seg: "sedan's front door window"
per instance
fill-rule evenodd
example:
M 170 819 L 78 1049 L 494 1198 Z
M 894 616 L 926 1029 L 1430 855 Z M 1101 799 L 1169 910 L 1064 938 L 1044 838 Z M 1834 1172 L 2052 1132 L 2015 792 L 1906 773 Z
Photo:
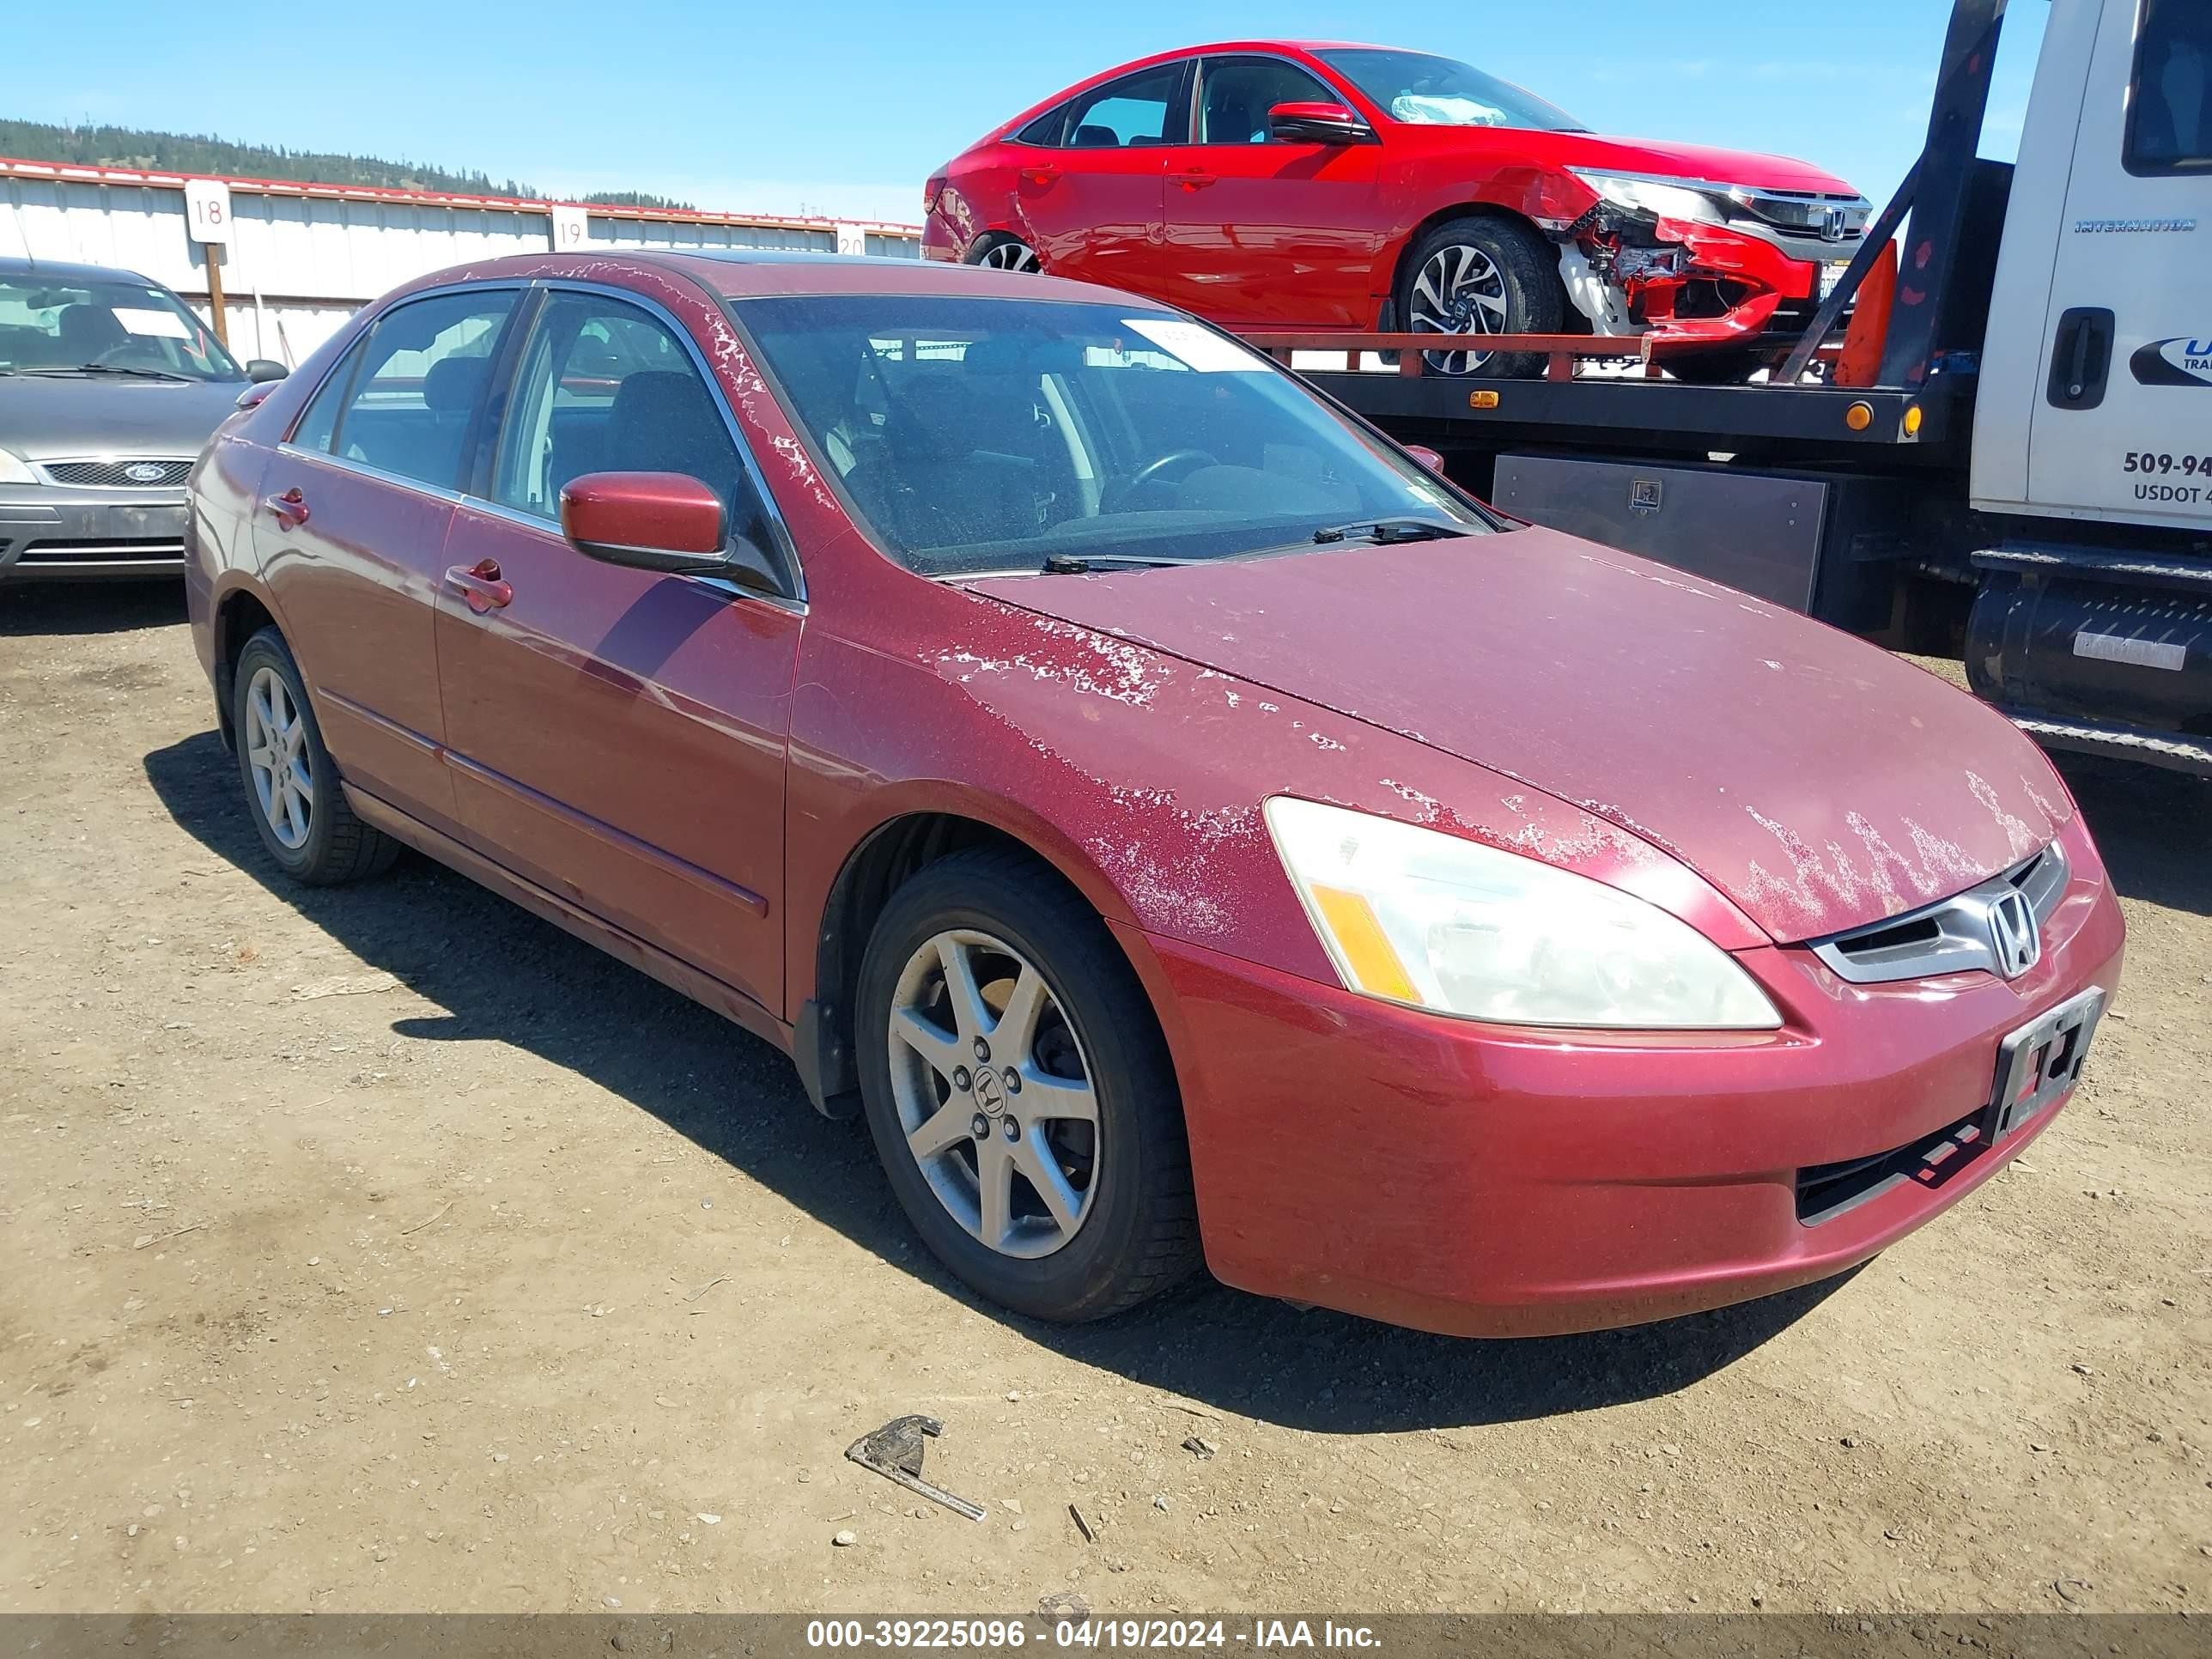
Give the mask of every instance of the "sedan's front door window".
M 562 488 L 580 476 L 599 471 L 668 472 L 696 477 L 723 498 L 731 532 L 767 553 L 775 547 L 763 504 L 715 398 L 686 349 L 668 326 L 641 308 L 602 295 L 557 292 L 548 300 L 532 335 L 502 435 L 492 489 L 495 501 L 534 517 L 557 520 Z
M 1291 64 L 1272 58 L 1210 59 L 1203 68 L 1199 143 L 1206 144 L 1257 144 L 1270 142 L 1268 113 L 1278 104 L 1304 102 L 1340 103 L 1340 99 L 1311 75 Z

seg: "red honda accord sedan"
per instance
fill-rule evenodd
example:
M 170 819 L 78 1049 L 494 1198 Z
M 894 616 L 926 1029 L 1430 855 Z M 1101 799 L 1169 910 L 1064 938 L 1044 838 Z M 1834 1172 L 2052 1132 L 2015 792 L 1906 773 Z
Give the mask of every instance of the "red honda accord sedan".
M 1346 44 L 1245 40 L 1162 53 L 1103 72 L 1018 115 L 957 156 L 925 185 L 925 255 L 1113 283 L 1238 330 L 1638 334 L 1653 331 L 1713 349 L 1667 360 L 1680 378 L 1741 380 L 1763 365 L 1762 331 L 1801 331 L 1859 245 L 1869 204 L 1846 183 L 1802 161 L 1691 145 L 1596 136 L 1544 100 L 1465 64 L 1427 53 Z M 1437 352 L 1430 359 L 1443 372 L 1514 375 L 1540 372 L 1539 355 Z
M 1076 1320 L 1123 1310 L 1204 1264 L 1232 1285 L 1449 1332 L 1525 1333 L 1642 1322 L 1833 1275 L 1924 1222 L 2004 1165 L 2068 1097 L 2122 964 L 2122 920 L 2091 836 L 2040 751 L 1985 706 L 1876 649 L 1754 599 L 1544 529 L 1511 526 L 1230 337 L 1162 307 L 1095 287 L 988 270 L 797 256 L 621 253 L 507 258 L 422 280 L 380 301 L 218 434 L 193 474 L 190 610 L 248 811 L 280 870 L 308 884 L 373 875 L 410 846 L 507 896 L 787 1049 L 817 1108 L 866 1118 L 893 1191 L 928 1246 L 969 1285 L 1023 1313 Z

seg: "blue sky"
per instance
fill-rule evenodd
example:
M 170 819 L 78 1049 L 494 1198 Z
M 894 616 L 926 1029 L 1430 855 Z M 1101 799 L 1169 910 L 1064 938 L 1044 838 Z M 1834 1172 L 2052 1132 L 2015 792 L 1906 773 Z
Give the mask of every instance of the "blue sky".
M 185 15 L 156 23 L 148 6 L 87 0 L 69 9 L 70 27 L 11 31 L 0 113 L 34 119 L 111 121 L 302 148 L 393 155 L 521 179 L 554 193 L 637 187 L 718 208 L 915 219 L 921 181 L 933 167 L 1018 109 L 1092 71 L 1152 51 L 1227 37 L 1374 39 L 1455 55 L 1526 86 L 1598 129 L 1790 154 L 1828 166 L 1880 201 L 1917 153 L 1948 6 L 1942 0 L 1861 0 L 1839 9 L 1762 0 L 1401 1 L 1389 9 L 1296 0 L 1212 5 L 1126 0 L 1091 6 L 951 0 L 854 0 L 769 6 L 665 0 L 627 8 L 564 0 L 320 8 L 234 0 L 204 27 Z M 2046 8 L 2045 0 L 2014 0 L 1984 151 L 2010 155 Z

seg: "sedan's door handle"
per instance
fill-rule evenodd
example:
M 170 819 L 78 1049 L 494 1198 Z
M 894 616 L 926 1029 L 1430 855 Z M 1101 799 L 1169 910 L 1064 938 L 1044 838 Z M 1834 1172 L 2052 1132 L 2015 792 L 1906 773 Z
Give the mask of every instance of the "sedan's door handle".
M 295 486 L 277 495 L 267 497 L 263 504 L 277 520 L 282 526 L 288 530 L 299 527 L 309 520 L 310 512 L 301 489 Z
M 509 604 L 513 597 L 513 586 L 503 579 L 497 561 L 487 558 L 471 567 L 455 566 L 447 568 L 444 574 L 445 586 L 459 592 L 472 612 L 480 616 Z
M 1194 191 L 1209 186 L 1218 181 L 1216 175 L 1203 171 L 1192 170 L 1171 173 L 1167 175 L 1170 181 L 1179 185 L 1186 191 Z

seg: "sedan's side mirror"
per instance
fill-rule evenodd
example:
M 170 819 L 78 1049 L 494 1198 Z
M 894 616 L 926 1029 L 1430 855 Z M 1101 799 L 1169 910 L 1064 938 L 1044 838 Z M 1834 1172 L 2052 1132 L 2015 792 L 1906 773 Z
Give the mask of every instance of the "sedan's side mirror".
M 1445 475 L 1446 463 L 1442 454 L 1430 447 L 1416 444 L 1404 446 L 1407 453 L 1427 470 L 1440 476 Z
M 1339 146 L 1377 142 L 1374 130 L 1351 108 L 1340 103 L 1302 101 L 1277 104 L 1270 109 L 1268 121 L 1269 137 L 1277 142 L 1307 143 Z
M 256 358 L 249 361 L 245 366 L 248 380 L 256 383 L 273 382 L 285 379 L 290 372 L 287 366 L 276 361 Z
M 675 472 L 610 472 L 585 474 L 570 481 L 560 493 L 560 518 L 564 535 L 580 552 L 601 562 L 665 574 L 727 574 L 731 565 L 725 551 L 726 515 L 722 501 L 704 482 Z

